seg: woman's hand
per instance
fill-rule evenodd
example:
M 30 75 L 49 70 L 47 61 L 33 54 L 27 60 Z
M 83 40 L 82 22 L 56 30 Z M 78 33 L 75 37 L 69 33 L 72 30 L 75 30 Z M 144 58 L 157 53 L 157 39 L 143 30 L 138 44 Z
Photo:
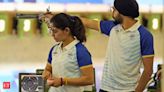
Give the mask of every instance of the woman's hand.
M 47 81 L 47 85 L 57 87 L 61 86 L 62 83 L 61 78 L 58 78 L 54 77 L 52 78 L 48 78 Z

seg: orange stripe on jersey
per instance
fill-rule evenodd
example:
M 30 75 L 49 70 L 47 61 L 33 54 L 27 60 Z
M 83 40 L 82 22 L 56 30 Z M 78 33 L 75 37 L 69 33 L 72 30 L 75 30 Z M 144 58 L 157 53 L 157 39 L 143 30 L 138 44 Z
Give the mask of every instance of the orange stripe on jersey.
M 155 54 L 151 55 L 147 55 L 141 56 L 144 58 L 149 57 L 153 57 L 154 55 Z
M 94 67 L 91 65 L 88 65 L 80 67 L 80 69 L 89 68 L 90 67 Z

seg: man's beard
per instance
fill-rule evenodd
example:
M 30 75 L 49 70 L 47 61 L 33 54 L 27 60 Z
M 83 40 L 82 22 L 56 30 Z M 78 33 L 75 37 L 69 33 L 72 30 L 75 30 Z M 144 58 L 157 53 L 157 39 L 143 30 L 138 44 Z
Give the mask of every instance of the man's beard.
M 117 23 L 121 24 L 123 21 L 122 17 L 119 15 L 116 17 L 114 17 L 114 19 Z

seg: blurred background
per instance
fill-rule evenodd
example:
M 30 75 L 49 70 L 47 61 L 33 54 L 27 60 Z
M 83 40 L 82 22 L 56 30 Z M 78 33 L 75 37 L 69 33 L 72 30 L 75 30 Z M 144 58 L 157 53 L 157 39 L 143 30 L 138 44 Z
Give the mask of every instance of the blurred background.
M 0 71 L 0 92 L 18 92 L 19 85 L 18 80 L 18 73 L 23 72 L 34 72 L 38 69 L 44 69 L 45 65 L 46 65 L 47 61 L 48 54 L 50 49 L 53 45 L 55 43 L 53 39 L 49 34 L 47 30 L 47 27 L 45 23 L 41 23 L 37 18 L 19 18 L 15 16 L 18 14 L 39 14 L 45 12 L 49 5 L 50 7 L 50 11 L 54 13 L 65 12 L 70 14 L 88 18 L 96 20 L 108 20 L 112 19 L 110 9 L 113 5 L 113 0 L 0 0 L 0 66 L 1 70 Z M 140 15 L 138 19 L 145 27 L 147 27 L 154 37 L 155 54 L 154 65 L 154 74 L 157 70 L 157 65 L 163 63 L 164 59 L 164 0 L 136 0 L 139 4 L 140 10 Z M 87 41 L 85 44 L 88 49 L 92 54 L 93 64 L 96 70 L 96 85 L 97 91 L 100 87 L 100 83 L 104 61 L 105 53 L 108 40 L 108 37 L 97 32 L 95 30 L 87 29 Z M 10 89 L 3 89 L 3 82 L 10 82 Z

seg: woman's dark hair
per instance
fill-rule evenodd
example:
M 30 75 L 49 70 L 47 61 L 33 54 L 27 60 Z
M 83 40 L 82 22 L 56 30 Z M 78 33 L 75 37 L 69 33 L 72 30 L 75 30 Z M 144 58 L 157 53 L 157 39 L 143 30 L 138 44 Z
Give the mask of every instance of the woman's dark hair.
M 70 30 L 71 34 L 77 38 L 80 42 L 85 42 L 86 40 L 85 29 L 83 24 L 79 17 L 75 16 L 71 16 L 64 13 L 60 13 L 55 15 L 51 18 L 50 22 L 54 24 L 52 25 L 58 28 L 64 30 L 67 26 Z

